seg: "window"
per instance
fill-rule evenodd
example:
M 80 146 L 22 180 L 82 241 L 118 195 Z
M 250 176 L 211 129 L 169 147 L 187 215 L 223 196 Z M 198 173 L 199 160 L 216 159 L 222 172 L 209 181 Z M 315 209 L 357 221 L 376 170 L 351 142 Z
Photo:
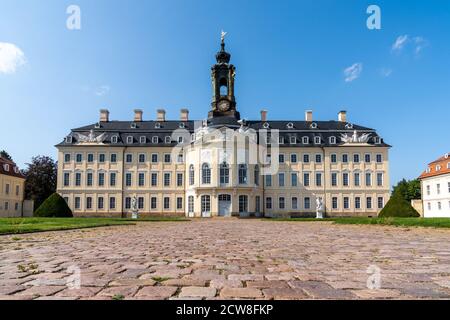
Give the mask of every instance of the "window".
M 239 167 L 238 172 L 238 176 L 239 184 L 247 184 L 247 165 L 243 164 L 240 164 Z
M 285 139 L 284 138 L 283 136 L 279 136 L 279 144 L 284 144 Z
M 441 187 L 440 189 L 440 184 L 438 184 L 436 185 L 437 191 L 438 196 L 440 193 Z
M 318 187 L 322 186 L 322 173 L 318 172 L 316 174 L 316 186 Z
M 338 209 L 338 198 L 336 197 L 332 197 L 332 209 Z
M 177 209 L 182 209 L 183 207 L 183 198 L 181 197 L 177 197 L 176 201 Z
M 365 157 L 364 158 L 366 163 L 370 163 L 371 161 L 371 154 L 365 154 Z
M 115 172 L 111 172 L 110 175 L 110 186 L 116 186 L 116 174 Z
M 82 154 L 76 154 L 76 161 L 77 163 L 81 163 L 82 161 Z
M 306 210 L 310 209 L 311 205 L 311 202 L 309 197 L 305 197 L 304 200 L 304 209 L 308 209 Z
M 130 187 L 132 184 L 132 174 L 128 172 L 128 174 L 127 172 L 125 176 L 126 184 L 125 182 L 126 186 Z
M 177 162 L 179 163 L 183 163 L 184 161 L 184 157 L 183 153 L 179 153 L 177 157 Z
M 360 155 L 358 154 L 354 154 L 353 157 L 353 162 L 355 163 L 359 163 L 360 161 Z
M 375 137 L 374 140 L 375 144 L 380 144 L 381 142 L 381 138 L 379 137 Z
M 139 154 L 139 155 L 138 159 L 139 163 L 145 163 L 145 157 L 146 159 L 145 154 Z
M 279 197 L 279 201 L 278 205 L 279 209 L 285 209 L 285 198 L 283 197 Z
M 117 154 L 113 153 L 110 155 L 110 162 L 112 163 L 116 163 L 117 161 Z
M 310 159 L 309 154 L 304 154 L 303 157 L 303 162 L 305 163 L 309 163 L 310 161 Z
M 104 186 L 105 182 L 105 174 L 102 172 L 101 171 L 98 175 L 98 185 L 100 186 Z
M 201 212 L 204 213 L 210 213 L 211 209 L 210 196 L 208 195 L 202 195 L 201 198 Z
M 361 198 L 359 197 L 355 197 L 355 209 L 360 209 L 361 207 Z
M 450 194 L 450 182 L 448 182 L 448 191 Z
M 19 203 L 17 202 L 16 201 L 14 208 L 15 211 L 18 211 L 19 207 Z M 68 198 L 67 197 L 64 198 L 67 204 L 68 201 Z
M 285 174 L 283 173 L 279 173 L 278 176 L 278 186 L 280 187 L 284 187 L 285 183 Z
M 10 184 L 6 184 L 5 188 L 5 192 L 8 196 L 10 192 Z
M 20 191 L 20 187 L 18 186 L 16 186 L 16 196 L 19 196 Z
M 246 195 L 240 195 L 239 198 L 239 213 L 244 213 L 248 212 L 248 196 Z
M 297 136 L 290 136 L 290 144 L 296 144 L 296 139 L 297 141 L 296 137 Z
M 81 207 L 81 198 L 79 197 L 75 197 L 75 209 L 80 209 Z
M 81 186 L 81 173 L 77 172 L 76 174 L 75 172 L 75 185 L 77 186 Z
M 344 209 L 349 209 L 350 205 L 349 204 L 349 197 L 344 197 L 343 199 L 343 203 Z
M 291 200 L 291 208 L 294 210 L 298 209 L 298 198 L 296 197 L 292 197 Z
M 337 155 L 335 154 L 331 154 L 330 159 L 331 159 L 331 163 L 337 163 Z
M 143 172 L 139 172 L 138 175 L 138 184 L 140 187 L 145 186 L 145 173 Z
M 5 210 L 9 210 L 9 202 L 5 202 L 4 206 Z
M 158 185 L 158 174 L 156 172 L 152 172 L 151 175 L 151 186 L 154 187 Z
M 366 172 L 365 177 L 366 182 L 366 186 L 371 186 L 372 184 L 372 174 L 370 172 Z
M 337 173 L 333 172 L 332 174 L 331 172 L 331 185 L 334 187 L 336 187 L 338 182 L 337 181 Z
M 140 142 L 141 144 L 145 144 L 146 142 L 146 137 L 144 136 L 140 136 Z
M 116 136 L 114 136 L 111 138 L 111 142 L 115 144 L 118 143 L 118 137 Z
M 89 172 L 87 174 L 86 182 L 87 186 L 93 186 L 93 173 Z
M 384 206 L 384 198 L 382 197 L 378 197 L 377 201 L 378 209 L 382 209 Z
M 342 157 L 342 162 L 344 163 L 348 163 L 348 154 L 343 154 Z
M 318 136 L 314 137 L 314 144 L 321 144 L 321 137 L 316 137 Z
M 265 183 L 266 187 L 271 187 L 272 185 L 272 176 L 270 175 L 265 175 Z
M 194 198 L 193 196 L 189 196 L 188 199 L 188 211 L 189 213 L 193 213 L 194 211 Z
M 382 163 L 383 161 L 383 159 L 382 154 L 377 154 L 376 157 L 376 162 L 378 163 Z
M 316 154 L 315 158 L 315 162 L 317 163 L 321 163 L 322 161 L 322 155 L 320 154 Z
M 167 172 L 165 172 L 164 175 L 164 186 L 169 187 L 171 184 L 171 174 Z
M 440 201 L 436 204 L 438 204 L 438 210 L 442 210 L 442 205 Z
M 171 163 L 171 154 L 164 154 L 164 162 L 167 163 Z
M 110 197 L 109 200 L 109 208 L 112 210 L 116 208 L 116 198 L 114 197 Z
M 329 138 L 329 143 L 332 144 L 336 144 L 336 137 L 333 136 Z
M 303 176 L 303 185 L 305 186 L 309 186 L 310 184 L 310 174 L 308 173 L 304 173 Z
M 209 164 L 205 163 L 202 166 L 202 184 L 210 184 L 211 182 L 211 170 Z
M 427 204 L 428 210 L 431 210 L 431 204 L 429 201 Z
M 298 177 L 297 173 L 291 173 L 291 186 L 293 187 L 297 187 L 298 185 Z
M 177 185 L 178 187 L 182 187 L 183 185 L 183 173 L 177 173 Z
M 132 144 L 133 142 L 133 137 L 132 136 L 128 136 L 126 140 L 128 144 Z
M 427 185 L 426 187 L 428 197 L 431 193 L 431 189 L 430 185 Z
M 260 208 L 261 210 L 260 205 L 260 196 L 256 196 L 255 199 L 255 212 L 259 212 L 258 213 L 261 211 Z
M 368 209 L 372 209 L 372 197 L 367 197 L 366 200 L 366 208 Z
M 126 163 L 131 163 L 133 161 L 133 157 L 132 154 L 126 154 Z
M 356 186 L 360 186 L 360 173 L 356 172 L 355 174 L 354 172 L 354 185 Z
M 254 182 L 256 186 L 259 186 L 259 182 L 260 174 L 259 166 L 257 165 L 255 165 L 254 172 Z
M 347 173 L 343 173 L 343 186 L 349 186 L 349 174 Z
M 169 208 L 170 210 L 170 198 L 168 197 L 164 197 L 163 201 L 164 209 L 168 210 Z
M 69 186 L 70 184 L 70 173 L 66 173 L 68 172 L 64 173 L 64 179 L 63 177 L 64 183 L 63 181 L 64 185 L 65 186 Z M 9 194 L 9 184 L 7 184 L 6 187 L 6 194 Z
M 144 197 L 138 197 L 138 209 L 144 209 Z
M 279 163 L 285 163 L 285 155 L 283 154 L 279 154 Z
M 272 198 L 270 197 L 266 197 L 266 209 L 272 209 Z
M 309 144 L 309 137 L 305 137 L 307 136 L 303 137 L 302 138 L 302 143 L 305 144 Z
M 224 185 L 229 183 L 229 167 L 227 163 L 225 162 L 224 162 L 220 165 L 219 172 L 220 180 L 220 184 Z
M 153 163 L 157 163 L 158 161 L 158 154 L 154 153 L 151 155 L 151 162 Z
M 98 204 L 98 209 L 100 209 L 100 210 L 104 208 L 104 198 L 102 197 L 98 197 L 97 206 Z
M 293 163 L 297 163 L 297 154 L 294 153 L 290 155 L 290 162 Z
M 100 163 L 104 163 L 105 161 L 105 155 L 106 154 L 103 153 L 99 154 L 99 161 Z
M 151 209 L 153 209 L 153 210 L 157 209 L 157 198 L 155 197 L 151 197 Z
M 131 209 L 131 197 L 126 197 L 125 200 L 125 209 Z
M 153 136 L 152 138 L 152 142 L 153 144 L 157 144 L 159 141 L 158 136 Z
M 71 154 L 66 153 L 65 155 L 64 153 L 64 162 L 66 162 L 66 163 L 71 161 Z
M 383 187 L 383 173 L 377 173 L 377 186 L 381 187 L 382 185 Z
M 92 197 L 87 197 L 86 200 L 86 209 L 92 209 Z
M 170 144 L 171 142 L 172 141 L 170 136 L 166 136 L 165 138 L 165 142 L 166 144 Z
M 192 165 L 190 165 L 189 170 L 189 183 L 190 185 L 194 185 L 195 180 L 195 176 L 193 175 L 195 175 L 194 166 Z

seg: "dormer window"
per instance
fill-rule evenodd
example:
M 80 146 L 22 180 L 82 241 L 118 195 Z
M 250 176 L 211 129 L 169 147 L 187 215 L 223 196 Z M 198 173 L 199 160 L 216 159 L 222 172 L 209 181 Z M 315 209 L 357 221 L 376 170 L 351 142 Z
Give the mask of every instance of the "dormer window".
M 375 137 L 374 140 L 375 145 L 376 144 L 380 144 L 381 142 L 381 138 L 379 137 Z
M 292 122 L 290 122 L 287 124 L 287 128 L 289 129 L 293 129 L 294 126 Z
M 158 122 L 156 123 L 155 124 L 155 129 L 160 129 L 161 128 L 161 124 Z
M 309 137 L 305 136 L 303 137 L 302 138 L 302 143 L 305 144 L 309 144 Z
M 171 137 L 170 136 L 166 136 L 165 138 L 165 142 L 166 144 L 170 144 L 171 142 Z
M 96 129 L 100 128 L 100 123 L 97 122 L 95 125 L 95 128 L 98 128 Z
M 181 122 L 183 123 L 179 123 L 179 128 L 184 129 L 185 127 L 185 123 Z
M 19 171 L 18 167 L 15 166 L 14 169 L 14 171 L 17 175 L 19 172 Z
M 314 143 L 317 144 L 321 144 L 321 138 L 317 136 L 315 137 L 314 138 Z
M 133 142 L 133 137 L 132 136 L 128 136 L 127 138 L 127 142 L 128 144 L 132 144 Z
M 346 129 L 353 129 L 353 124 L 349 123 L 348 122 L 345 126 Z
M 279 136 L 279 144 L 284 144 L 284 140 L 285 141 L 283 136 Z
M 269 123 L 265 122 L 263 125 L 264 130 L 265 129 L 268 129 L 270 127 Z
M 436 171 L 440 171 L 441 170 L 441 166 L 440 165 L 436 165 L 435 169 Z
M 9 164 L 4 164 L 4 170 L 8 172 L 9 172 Z
M 141 136 L 140 138 L 140 142 L 141 144 L 145 144 L 146 142 L 146 137 L 145 136 Z
M 450 169 L 450 162 L 448 162 L 447 165 L 447 169 Z
M 290 144 L 296 144 L 296 137 L 294 136 L 290 136 Z
M 153 136 L 152 138 L 152 142 L 153 144 L 157 144 L 159 139 L 158 140 L 158 136 Z
M 132 129 L 136 129 L 137 128 L 137 124 L 133 122 L 132 124 L 131 122 L 131 127 Z
M 336 144 L 336 137 L 333 136 L 329 138 L 329 143 L 332 144 Z
M 426 173 L 430 173 L 431 172 L 431 168 L 429 166 L 426 170 Z
M 184 142 L 183 136 L 179 136 L 177 139 L 178 143 L 181 144 Z
M 313 129 L 317 129 L 317 123 L 313 122 L 312 124 L 311 122 L 310 128 Z
M 118 143 L 118 136 L 114 136 L 111 138 L 111 142 L 115 144 Z
M 66 143 L 72 143 L 73 139 L 72 136 L 67 136 L 65 139 Z

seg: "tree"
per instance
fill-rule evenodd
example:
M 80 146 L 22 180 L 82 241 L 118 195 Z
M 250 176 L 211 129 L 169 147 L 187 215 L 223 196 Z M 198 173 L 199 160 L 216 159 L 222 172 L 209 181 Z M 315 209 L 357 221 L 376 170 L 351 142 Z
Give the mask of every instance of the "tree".
M 3 150 L 1 151 L 0 152 L 0 157 L 1 157 L 8 160 L 13 161 L 12 157 L 11 157 L 7 151 Z
M 392 196 L 384 208 L 380 211 L 379 217 L 420 217 L 420 215 L 411 205 L 410 201 L 405 200 L 400 192 L 395 192 Z
M 44 201 L 34 213 L 34 217 L 73 217 L 72 211 L 71 211 L 66 202 L 58 193 L 54 193 Z
M 31 163 L 27 163 L 27 168 L 23 171 L 26 178 L 25 187 L 25 195 L 26 199 L 32 199 L 35 203 L 35 208 L 39 208 L 42 203 L 51 195 L 56 191 L 57 179 L 57 164 L 52 158 L 45 156 L 36 156 L 38 157 L 33 157 Z
M 420 181 L 417 179 L 407 181 L 406 179 L 402 179 L 393 189 L 393 194 L 398 193 L 400 193 L 405 200 L 409 202 L 414 199 L 421 199 L 421 190 Z

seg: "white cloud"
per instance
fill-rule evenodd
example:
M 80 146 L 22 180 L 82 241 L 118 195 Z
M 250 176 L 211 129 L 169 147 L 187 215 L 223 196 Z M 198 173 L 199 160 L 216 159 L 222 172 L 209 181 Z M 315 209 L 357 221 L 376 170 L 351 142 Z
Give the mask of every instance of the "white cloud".
M 363 64 L 361 63 L 354 63 L 353 65 L 349 67 L 344 70 L 345 82 L 351 82 L 358 78 L 359 77 L 361 73 L 363 68 Z
M 409 36 L 407 35 L 402 35 L 398 37 L 397 38 L 396 40 L 392 46 L 392 50 L 395 51 L 401 51 L 407 43 L 409 39 Z
M 8 43 L 0 42 L 0 73 L 8 74 L 12 74 L 16 72 L 17 68 L 25 64 L 26 62 L 25 55 L 22 50 L 12 43 Z
M 423 49 L 423 48 L 427 46 L 428 44 L 427 40 L 420 36 L 416 36 L 418 37 L 414 37 L 413 39 L 415 46 L 415 54 L 419 54 Z
M 392 74 L 393 70 L 389 68 L 383 68 L 380 70 L 380 74 L 384 77 L 388 77 Z
M 110 89 L 111 88 L 107 85 L 103 85 L 99 87 L 95 90 L 95 94 L 98 96 L 103 96 L 109 93 Z

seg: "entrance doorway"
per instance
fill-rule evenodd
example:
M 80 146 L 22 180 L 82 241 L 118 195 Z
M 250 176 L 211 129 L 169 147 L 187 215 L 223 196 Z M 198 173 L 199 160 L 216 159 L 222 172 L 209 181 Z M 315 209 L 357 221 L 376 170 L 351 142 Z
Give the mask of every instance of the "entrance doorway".
M 220 194 L 218 197 L 218 202 L 219 200 L 218 207 L 219 210 L 218 215 L 221 216 L 231 216 L 231 195 L 227 194 Z

